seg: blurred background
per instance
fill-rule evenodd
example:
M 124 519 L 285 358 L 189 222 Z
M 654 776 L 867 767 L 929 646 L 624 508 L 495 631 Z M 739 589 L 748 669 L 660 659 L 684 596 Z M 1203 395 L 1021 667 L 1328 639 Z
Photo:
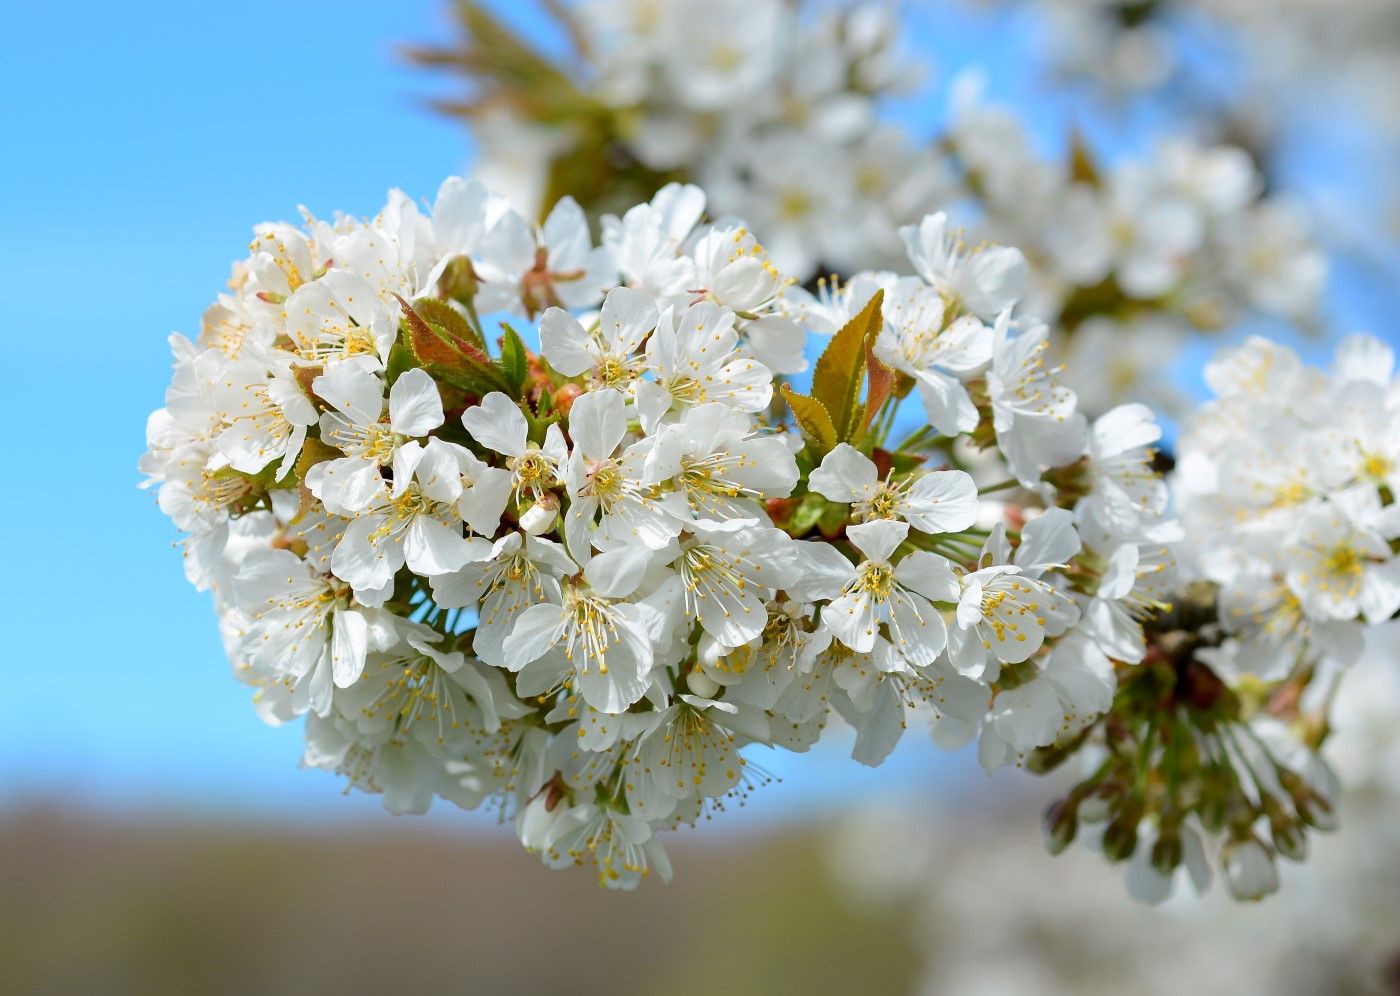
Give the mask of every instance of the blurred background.
M 1091 854 L 1044 855 L 1037 818 L 1055 787 L 1013 770 L 987 780 L 971 755 L 942 753 L 912 735 L 880 770 L 855 766 L 839 736 L 815 755 L 761 759 L 779 779 L 713 824 L 669 838 L 676 881 L 626 894 L 604 893 L 590 875 L 546 872 L 488 812 L 391 818 L 371 796 L 346 796 L 332 776 L 299 770 L 300 729 L 263 727 L 227 672 L 208 599 L 185 583 L 173 528 L 136 484 L 145 420 L 168 383 L 168 332 L 192 333 L 257 221 L 373 210 L 391 185 L 430 199 L 446 174 L 469 171 L 477 150 L 460 122 L 430 109 L 458 92 L 454 81 L 411 64 L 405 48 L 450 45 L 457 28 L 445 0 L 50 3 L 6 5 L 7 51 L 0 64 L 4 215 L 16 229 L 0 246 L 11 368 L 8 421 L 15 476 L 6 490 L 4 695 L 0 695 L 0 991 L 22 993 L 270 993 L 419 991 L 572 992 L 1283 993 L 1400 992 L 1400 677 L 1394 628 L 1381 633 L 1340 708 L 1334 760 L 1355 786 L 1336 833 L 1261 907 L 1179 895 L 1157 910 L 1133 905 L 1116 871 Z M 988 97 L 1014 108 L 1046 155 L 1062 154 L 1071 133 L 1087 135 L 1105 159 L 1147 155 L 1162 134 L 1203 132 L 1248 145 L 1274 188 L 1307 202 L 1331 262 L 1319 329 L 1310 336 L 1260 319 L 1229 328 L 1227 340 L 1261 328 L 1290 339 L 1315 360 L 1345 331 L 1369 331 L 1397 345 L 1400 29 L 1393 0 L 1135 3 L 1086 0 L 986 3 L 925 0 L 898 6 L 904 55 L 926 67 L 919 86 L 882 109 L 894 123 L 927 137 L 947 123 L 953 90 L 976 69 Z M 485 6 L 546 54 L 566 45 L 543 6 L 501 0 Z M 1190 395 L 1216 341 L 1188 346 L 1171 376 Z

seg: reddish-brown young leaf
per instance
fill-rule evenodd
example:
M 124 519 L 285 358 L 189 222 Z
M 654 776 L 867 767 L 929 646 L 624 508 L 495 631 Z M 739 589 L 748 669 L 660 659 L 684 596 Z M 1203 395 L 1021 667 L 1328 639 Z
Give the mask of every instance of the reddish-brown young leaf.
M 435 364 L 447 367 L 464 366 L 475 366 L 489 369 L 492 365 L 491 357 L 467 342 L 453 342 L 451 338 L 437 331 L 405 300 L 397 294 L 392 294 L 401 306 L 409 335 L 409 345 L 421 365 Z
M 866 357 L 867 389 L 863 415 L 857 436 L 865 433 L 893 390 L 895 379 L 894 371 L 879 360 L 875 355 L 873 349 L 873 340 L 866 343 Z

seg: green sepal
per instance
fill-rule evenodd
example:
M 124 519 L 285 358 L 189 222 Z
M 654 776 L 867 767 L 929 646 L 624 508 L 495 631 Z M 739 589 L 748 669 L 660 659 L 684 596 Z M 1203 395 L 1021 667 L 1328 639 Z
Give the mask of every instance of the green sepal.
M 318 396 L 315 392 L 313 386 L 315 379 L 323 373 L 323 366 L 318 364 L 313 366 L 296 365 L 292 369 L 293 375 L 302 391 L 311 402 L 318 414 L 330 410 L 331 406 Z
M 927 457 L 921 454 L 898 451 L 890 453 L 890 463 L 892 471 L 896 476 L 910 474 L 928 462 Z
M 310 510 L 314 497 L 305 484 L 305 479 L 311 468 L 317 464 L 345 456 L 340 450 L 325 443 L 315 436 L 308 436 L 305 440 L 293 470 L 296 486 L 299 490 L 300 500 L 298 511 L 292 522 L 297 522 Z
M 833 538 L 840 534 L 847 522 L 849 509 L 846 505 L 831 502 L 815 493 L 806 495 L 791 514 L 785 526 L 787 532 L 794 537 L 800 537 L 817 528 L 827 538 Z

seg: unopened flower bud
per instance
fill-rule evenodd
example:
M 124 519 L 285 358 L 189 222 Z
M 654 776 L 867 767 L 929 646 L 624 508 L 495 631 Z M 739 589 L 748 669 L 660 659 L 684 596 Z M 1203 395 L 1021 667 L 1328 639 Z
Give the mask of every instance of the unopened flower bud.
M 719 691 L 721 686 L 697 667 L 688 674 L 686 679 L 688 687 L 692 693 L 703 698 L 712 699 Z
M 1279 885 L 1277 871 L 1272 852 L 1253 836 L 1227 841 L 1221 852 L 1221 860 L 1229 890 L 1237 900 L 1257 900 L 1276 891 Z
M 1062 852 L 1074 839 L 1077 833 L 1078 821 L 1077 811 L 1080 799 L 1076 796 L 1071 795 L 1050 805 L 1045 811 L 1043 825 L 1047 851 L 1054 856 Z
M 1307 838 L 1299 822 L 1286 817 L 1270 820 L 1270 833 L 1275 850 L 1283 857 L 1296 862 L 1305 861 L 1307 854 Z
M 464 256 L 457 256 L 447 264 L 439 281 L 440 292 L 450 298 L 463 301 L 470 301 L 478 293 L 479 285 L 471 260 Z
M 567 415 L 571 409 L 575 400 L 585 393 L 584 389 L 578 385 L 570 383 L 564 385 L 552 393 L 552 405 L 555 412 Z
M 1152 848 L 1150 858 L 1153 868 L 1162 876 L 1170 876 L 1181 863 L 1183 856 L 1183 847 L 1181 837 L 1179 816 L 1164 816 L 1159 826 L 1158 837 Z
M 532 536 L 540 536 L 552 529 L 557 519 L 559 510 L 559 500 L 554 494 L 545 494 L 520 516 L 519 523 L 523 531 Z
M 1310 826 L 1322 831 L 1331 831 L 1337 829 L 1339 823 L 1335 808 L 1326 798 L 1315 792 L 1310 792 L 1297 804 L 1297 810 L 1301 819 Z
M 1328 831 L 1336 829 L 1337 823 L 1335 809 L 1331 802 L 1311 787 L 1302 777 L 1292 770 L 1280 766 L 1275 769 L 1281 785 L 1289 795 L 1298 815 L 1303 822 L 1319 830 Z
M 1110 862 L 1118 862 L 1130 858 L 1136 851 L 1138 839 L 1138 826 L 1142 817 L 1142 806 L 1138 801 L 1129 799 L 1125 802 L 1105 829 L 1103 840 L 1103 853 Z

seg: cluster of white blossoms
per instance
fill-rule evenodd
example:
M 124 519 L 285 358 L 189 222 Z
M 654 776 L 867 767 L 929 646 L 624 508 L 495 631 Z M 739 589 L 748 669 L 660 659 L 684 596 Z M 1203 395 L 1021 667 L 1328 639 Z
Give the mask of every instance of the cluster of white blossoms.
M 1384 98 L 1400 80 L 1391 45 L 1400 17 L 1390 0 L 1352 0 L 1343 4 L 1315 0 L 1037 0 L 1015 6 L 1031 10 L 1046 41 L 1053 70 L 1072 81 L 1091 80 L 1111 95 L 1128 96 L 1150 94 L 1197 105 L 1197 114 L 1234 116 L 1264 139 L 1295 109 L 1301 96 L 1345 101 L 1393 134 L 1400 125 L 1395 106 Z M 1228 50 L 1229 72 L 1221 73 L 1219 62 L 1199 59 L 1201 44 Z
M 1217 396 L 1193 417 L 1182 436 L 1175 490 L 1189 530 L 1193 570 L 1220 586 L 1220 622 L 1229 636 L 1213 659 L 1219 673 L 1277 683 L 1325 658 L 1348 665 L 1361 653 L 1365 628 L 1390 620 L 1400 608 L 1400 504 L 1400 385 L 1391 348 L 1370 336 L 1352 336 L 1340 343 L 1330 373 L 1306 366 L 1292 350 L 1257 337 L 1221 354 L 1206 370 L 1207 381 Z
M 1304 207 L 1288 196 L 1264 193 L 1264 180 L 1248 152 L 1230 145 L 1203 145 L 1182 136 L 1160 142 L 1150 157 L 1107 164 L 1095 161 L 1079 143 L 1065 161 L 1048 159 L 1035 149 L 1022 121 L 1007 108 L 980 102 L 976 77 L 967 76 L 956 90 L 952 124 L 946 136 L 949 168 L 974 198 L 979 231 L 1000 242 L 1021 246 L 1031 261 L 1033 278 L 1025 305 L 1067 333 L 1065 355 L 1084 410 L 1098 413 L 1125 400 L 1149 400 L 1155 407 L 1181 413 L 1185 403 L 1169 385 L 1170 363 L 1194 333 L 1228 327 L 1250 312 L 1305 325 L 1314 315 L 1328 271 Z
M 516 71 L 498 82 L 487 78 L 502 61 L 489 55 L 509 39 L 480 4 L 460 4 L 468 45 L 484 52 L 465 61 L 479 95 L 471 105 L 479 155 L 474 172 L 528 211 L 566 189 L 577 194 L 578 182 L 559 188 L 557 180 L 582 168 L 570 161 L 583 149 L 605 144 L 624 181 L 632 164 L 653 179 L 680 175 L 706 188 L 714 214 L 742 217 L 764 234 L 768 254 L 784 273 L 805 281 L 823 266 L 846 274 L 866 266 L 895 265 L 900 255 L 897 227 L 927 214 L 944 196 L 939 157 L 903 129 L 880 120 L 884 105 L 920 82 L 920 67 L 899 52 L 900 24 L 891 7 L 883 4 L 847 4 L 805 9 L 789 0 L 715 0 L 705 3 L 640 0 L 587 0 L 555 10 L 576 42 L 585 71 L 539 64 L 534 77 Z M 569 116 L 554 112 L 560 93 L 572 85 Z M 665 181 L 650 182 L 635 198 L 644 200 Z M 627 182 L 610 182 L 603 194 L 629 189 Z M 603 208 L 619 206 L 602 196 Z
M 1339 719 L 1334 708 L 1341 677 L 1378 633 L 1400 610 L 1400 532 L 1400 390 L 1392 349 L 1372 337 L 1353 336 L 1340 343 L 1331 372 L 1307 367 L 1292 350 L 1257 337 L 1224 351 L 1205 369 L 1206 381 L 1217 394 L 1183 426 L 1172 485 L 1183 534 L 1179 549 L 1188 586 L 1174 598 L 1174 609 L 1156 619 L 1150 650 L 1141 667 L 1121 680 L 1110 720 L 1094 731 L 1088 776 L 1047 813 L 1051 848 L 1066 846 L 1083 822 L 1097 825 L 1088 835 L 1111 858 L 1129 861 L 1128 886 L 1138 898 L 1160 902 L 1182 876 L 1202 890 L 1210 880 L 1207 850 L 1217 846 L 1227 886 L 1236 898 L 1258 898 L 1279 888 L 1278 858 L 1300 861 L 1307 855 L 1309 830 L 1334 828 L 1340 782 L 1319 751 Z M 1032 760 L 1047 767 L 1067 755 L 1050 751 Z
M 1073 136 L 1066 154 L 1053 158 L 1037 147 L 1019 116 L 979 101 L 976 73 L 954 81 L 950 121 L 932 143 L 882 118 L 891 96 L 914 88 L 919 66 L 899 53 L 904 21 L 885 3 L 856 3 L 813 9 L 785 0 L 744 0 L 659 4 L 646 0 L 596 0 L 556 10 L 577 50 L 575 63 L 547 61 L 491 19 L 483 6 L 469 0 L 455 6 L 465 28 L 461 42 L 420 56 L 466 75 L 467 107 L 479 155 L 478 172 L 521 204 L 544 205 L 565 192 L 578 194 L 591 214 L 617 208 L 617 196 L 643 201 L 668 180 L 691 180 L 706 188 L 715 215 L 742 217 L 763 233 L 771 259 L 784 273 L 804 281 L 822 271 L 848 277 L 863 268 L 898 268 L 903 253 L 897 231 L 942 205 L 980 241 L 1020 246 L 1032 264 L 1025 308 L 1058 329 L 1082 411 L 1096 416 L 1123 402 L 1144 401 L 1175 414 L 1185 405 L 1163 375 L 1193 333 L 1226 327 L 1248 312 L 1305 322 L 1312 318 L 1327 270 L 1307 215 L 1291 198 L 1270 192 L 1248 152 L 1176 136 L 1141 161 L 1103 163 Z
M 1079 734 L 1113 704 L 1117 667 L 1134 667 L 1146 654 L 1143 620 L 1162 607 L 1172 569 L 1166 489 L 1151 467 L 1158 430 L 1147 408 L 1129 404 L 1088 423 L 1046 359 L 1046 328 L 1015 313 L 1027 266 L 1015 248 L 965 249 L 940 214 L 904 231 L 914 276 L 869 272 L 813 296 L 784 274 L 744 226 L 706 219 L 703 191 L 675 184 L 604 224 L 598 246 L 578 205 L 564 198 L 537 227 L 480 184 L 450 178 L 427 213 L 397 191 L 374 219 L 262 225 L 194 342 L 174 335 L 175 371 L 164 407 L 151 416 L 143 467 L 163 509 L 184 532 L 188 577 L 214 593 L 231 663 L 270 724 L 306 716 L 306 765 L 335 771 L 397 812 L 423 812 L 436 796 L 468 808 L 494 804 L 549 865 L 592 864 L 605 885 L 629 888 L 650 871 L 669 872 L 656 832 L 692 822 L 761 784 L 764 750 L 806 751 L 829 726 L 854 728 L 854 758 L 878 765 L 916 717 L 949 746 L 977 737 L 989 770 Z M 901 400 L 916 393 L 927 423 L 899 443 L 889 438 Z M 830 334 L 804 395 L 796 390 L 809 330 Z M 508 324 L 488 320 L 506 311 L 538 326 L 538 353 Z

